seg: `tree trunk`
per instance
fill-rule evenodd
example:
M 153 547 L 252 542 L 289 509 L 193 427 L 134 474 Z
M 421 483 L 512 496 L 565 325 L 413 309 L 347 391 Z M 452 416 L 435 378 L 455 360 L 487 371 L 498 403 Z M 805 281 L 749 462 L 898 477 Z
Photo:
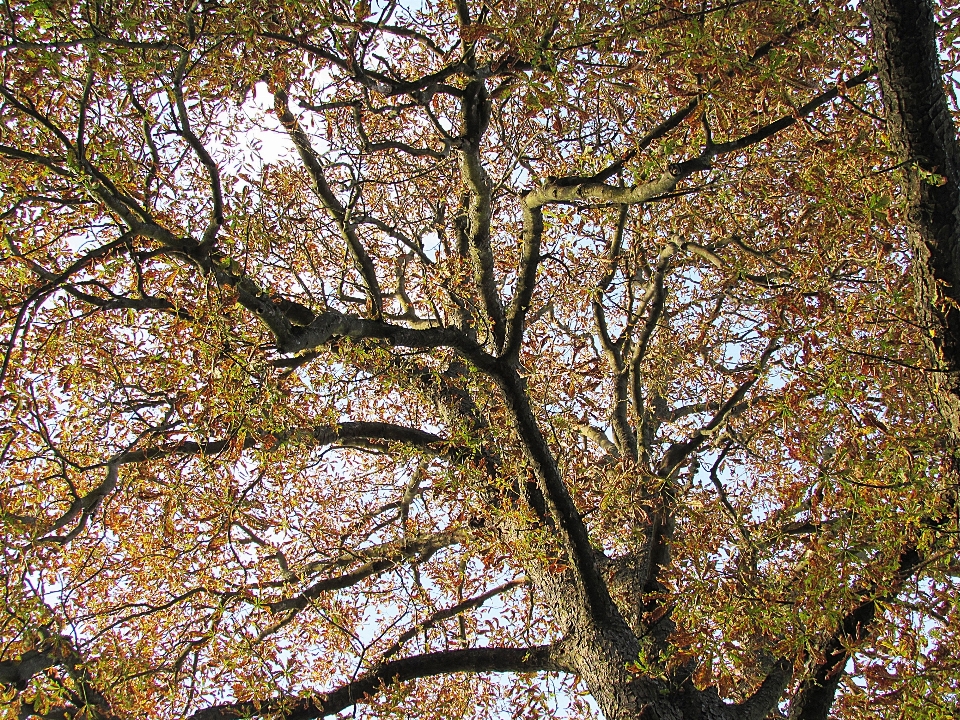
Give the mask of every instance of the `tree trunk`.
M 955 129 L 944 90 L 932 4 L 927 0 L 865 0 L 864 8 L 870 19 L 890 138 L 906 177 L 908 237 L 914 252 L 914 275 L 918 315 L 923 324 L 934 369 L 930 381 L 953 442 L 960 442 L 960 156 Z

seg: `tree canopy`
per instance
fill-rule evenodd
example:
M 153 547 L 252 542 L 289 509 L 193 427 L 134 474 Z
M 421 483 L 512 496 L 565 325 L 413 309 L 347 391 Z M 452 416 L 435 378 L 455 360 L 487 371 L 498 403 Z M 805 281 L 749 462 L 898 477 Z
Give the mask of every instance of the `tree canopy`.
M 863 6 L 809 0 L 484 2 L 479 0 L 77 2 L 8 0 L 0 16 L 0 335 L 0 509 L 3 597 L 0 607 L 0 718 L 86 720 L 368 717 L 604 717 L 608 720 L 954 718 L 960 690 L 956 450 L 960 437 L 960 162 L 954 120 L 960 64 L 960 9 L 923 0 L 864 0 Z

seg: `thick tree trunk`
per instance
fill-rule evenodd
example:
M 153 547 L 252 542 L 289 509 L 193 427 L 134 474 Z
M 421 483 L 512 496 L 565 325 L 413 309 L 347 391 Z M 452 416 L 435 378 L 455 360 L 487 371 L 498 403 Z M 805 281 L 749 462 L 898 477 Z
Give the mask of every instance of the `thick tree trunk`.
M 929 0 L 865 0 L 864 7 L 870 19 L 890 138 L 906 174 L 908 235 L 914 252 L 914 273 L 919 315 L 927 333 L 934 367 L 941 372 L 931 373 L 932 387 L 954 443 L 960 442 L 960 156 L 955 129 L 944 92 L 933 7 Z
M 644 667 L 642 647 L 634 634 L 625 624 L 618 626 L 614 623 L 602 628 L 586 621 L 572 627 L 563 643 L 563 654 L 567 665 L 576 669 L 600 707 L 606 720 L 741 720 L 752 716 L 735 706 L 724 703 L 714 689 L 697 690 L 682 671 L 670 678 L 650 677 L 650 667 Z M 774 699 L 767 704 L 776 704 Z

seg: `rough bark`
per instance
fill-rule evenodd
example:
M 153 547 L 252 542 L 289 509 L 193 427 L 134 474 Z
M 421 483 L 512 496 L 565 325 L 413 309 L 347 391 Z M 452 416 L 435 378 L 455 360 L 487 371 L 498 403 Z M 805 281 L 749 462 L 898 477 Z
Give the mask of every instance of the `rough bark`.
M 870 18 L 890 140 L 902 164 L 906 180 L 908 236 L 914 252 L 914 279 L 918 314 L 927 331 L 929 349 L 936 372 L 931 374 L 930 381 L 953 442 L 960 441 L 960 152 L 955 129 L 944 90 L 937 44 L 937 29 L 930 0 L 865 0 L 864 8 Z

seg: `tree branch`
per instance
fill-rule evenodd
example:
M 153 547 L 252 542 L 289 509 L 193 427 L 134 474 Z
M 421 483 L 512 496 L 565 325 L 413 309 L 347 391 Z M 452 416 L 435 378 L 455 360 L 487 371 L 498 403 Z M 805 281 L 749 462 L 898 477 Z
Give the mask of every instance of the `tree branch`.
M 524 584 L 522 579 L 505 583 L 479 595 L 467 599 L 450 607 L 438 611 L 432 614 L 422 622 L 402 633 L 392 645 L 382 654 L 382 658 L 386 659 L 396 654 L 404 644 L 419 633 L 431 628 L 444 620 L 448 619 L 480 606 L 488 600 L 494 597 Z
M 675 488 L 670 479 L 676 469 L 723 426 L 731 414 L 758 380 L 766 363 L 777 348 L 776 341 L 771 341 L 758 360 L 754 374 L 741 384 L 721 406 L 710 421 L 702 428 L 694 432 L 687 440 L 673 443 L 664 454 L 655 469 L 656 475 L 664 480 L 663 488 L 660 492 L 659 507 L 653 515 L 646 542 L 645 577 L 643 581 L 643 592 L 650 593 L 658 591 L 659 575 L 670 559 L 669 540 L 674 527 L 673 507 L 676 500 Z M 656 608 L 656 602 L 649 602 L 643 607 L 647 613 Z
M 473 75 L 471 70 L 464 62 L 456 62 L 414 80 L 405 80 L 365 68 L 358 64 L 354 58 L 346 59 L 308 41 L 287 35 L 270 32 L 261 32 L 262 36 L 289 44 L 329 62 L 345 72 L 360 84 L 386 97 L 405 95 L 422 98 L 431 95 L 441 88 L 441 84 L 447 79 L 458 76 Z M 452 86 L 442 85 L 443 92 L 456 96 L 458 89 Z
M 737 139 L 713 146 L 714 154 L 719 155 L 740 150 L 758 143 L 792 126 L 802 118 L 810 114 L 815 110 L 840 96 L 845 90 L 865 83 L 877 73 L 875 68 L 867 68 L 856 75 L 838 84 L 799 107 L 793 115 L 783 117 L 774 122 L 767 125 L 754 132 Z
M 694 173 L 710 169 L 709 156 L 702 156 L 680 163 L 672 164 L 655 180 L 635 187 L 619 187 L 589 181 L 572 185 L 566 185 L 556 181 L 547 183 L 525 195 L 524 204 L 529 208 L 535 208 L 554 203 L 577 202 L 626 204 L 644 203 L 651 199 L 674 190 L 679 182 Z
M 352 706 L 377 692 L 382 686 L 431 676 L 460 673 L 515 672 L 570 672 L 555 658 L 552 646 L 538 646 L 527 648 L 511 648 L 489 647 L 427 653 L 385 663 L 355 680 L 326 693 L 294 698 L 281 698 L 259 702 L 246 701 L 217 705 L 194 713 L 186 720 L 234 720 L 245 717 L 273 715 L 290 720 L 311 720 L 333 714 Z
M 458 329 L 450 327 L 440 327 L 421 329 L 413 329 L 376 320 L 369 320 L 353 315 L 330 310 L 321 314 L 309 326 L 300 328 L 279 328 L 277 349 L 282 353 L 297 353 L 320 347 L 335 338 L 372 339 L 385 340 L 393 345 L 414 348 L 430 348 L 451 347 L 479 368 L 488 372 L 496 371 L 499 366 L 497 360 L 489 355 L 475 342 Z M 274 319 L 262 311 L 273 308 L 264 305 L 261 297 L 249 308 L 263 312 L 262 318 L 268 323 Z M 241 294 L 241 303 L 245 298 Z
M 275 108 L 276 115 L 294 144 L 314 183 L 314 188 L 321 201 L 333 217 L 361 274 L 371 305 L 371 313 L 374 318 L 381 318 L 383 311 L 383 300 L 374 265 L 347 214 L 347 210 L 335 195 L 327 182 L 322 165 L 307 136 L 289 109 L 288 96 L 282 88 L 276 88 L 274 92 Z
M 185 440 L 120 453 L 104 463 L 87 469 L 106 467 L 107 472 L 104 480 L 85 495 L 76 498 L 67 510 L 47 530 L 47 534 L 37 539 L 37 543 L 65 544 L 79 535 L 107 497 L 116 490 L 119 480 L 118 467 L 173 456 L 192 456 L 213 457 L 231 448 L 237 440 L 233 438 L 200 442 Z M 271 436 L 249 435 L 239 443 L 241 449 L 249 449 L 267 442 L 278 445 L 292 438 L 308 438 L 323 445 L 338 443 L 347 446 L 371 447 L 370 441 L 381 444 L 398 443 L 437 455 L 445 456 L 456 463 L 477 457 L 475 453 L 465 448 L 454 447 L 443 437 L 414 428 L 388 423 L 367 421 L 339 423 L 335 426 L 321 426 L 314 428 L 294 429 Z M 73 522 L 79 516 L 77 524 L 66 535 L 49 535 Z M 36 518 L 20 518 L 21 522 L 35 526 Z
M 603 297 L 616 275 L 627 221 L 629 216 L 629 205 L 621 205 L 614 237 L 607 250 L 604 269 L 592 295 L 591 302 L 594 319 L 602 348 L 613 377 L 613 407 L 611 413 L 611 418 L 615 439 L 619 453 L 634 459 L 639 457 L 637 437 L 629 421 L 629 378 L 626 372 L 620 340 L 615 341 L 611 338 L 603 301 Z
M 266 607 L 273 613 L 280 613 L 305 608 L 325 593 L 352 586 L 365 579 L 389 570 L 397 566 L 401 560 L 409 559 L 419 555 L 419 564 L 430 557 L 438 550 L 464 541 L 470 535 L 463 531 L 453 531 L 409 539 L 405 538 L 400 541 L 357 552 L 346 557 L 341 561 L 350 562 L 359 559 L 367 559 L 365 563 L 351 572 L 317 581 L 305 590 L 293 597 L 265 603 Z M 303 574 L 307 574 L 316 568 L 312 565 Z
M 658 179 L 633 187 L 617 187 L 598 182 L 591 178 L 574 178 L 575 183 L 563 178 L 545 184 L 527 194 L 523 200 L 527 207 L 540 207 L 546 204 L 562 202 L 616 203 L 631 204 L 644 203 L 674 190 L 680 181 L 697 172 L 711 169 L 710 160 L 714 157 L 747 148 L 768 138 L 793 125 L 801 118 L 840 96 L 842 90 L 862 84 L 875 74 L 875 69 L 867 69 L 814 98 L 796 110 L 794 114 L 782 118 L 738 139 L 718 144 L 709 144 L 699 156 L 669 166 Z
M 551 514 L 557 523 L 565 551 L 573 568 L 582 606 L 599 627 L 605 627 L 619 615 L 596 561 L 596 553 L 591 543 L 588 531 L 565 484 L 552 452 L 540 429 L 532 410 L 524 381 L 512 366 L 494 376 L 511 414 L 530 468 L 540 483 Z
M 521 258 L 516 291 L 507 315 L 507 333 L 503 356 L 514 359 L 518 357 L 524 333 L 526 318 L 535 288 L 537 271 L 541 260 L 540 249 L 544 226 L 541 208 L 527 208 L 525 205 L 523 215 L 523 237 Z
M 506 335 L 503 310 L 494 275 L 494 259 L 490 241 L 491 205 L 490 181 L 480 159 L 480 142 L 489 122 L 490 102 L 483 81 L 475 80 L 466 87 L 462 103 L 464 133 L 459 144 L 462 178 L 469 191 L 463 230 L 468 241 L 476 285 L 480 295 L 486 319 L 491 323 L 495 346 L 498 351 L 503 349 Z
M 791 700 L 788 720 L 827 720 L 841 679 L 852 649 L 869 636 L 877 610 L 877 603 L 893 597 L 888 593 L 882 597 L 865 599 L 848 613 L 841 622 L 839 627 L 821 649 L 823 658 L 803 681 Z M 900 586 L 922 563 L 922 557 L 915 548 L 909 548 L 900 555 L 899 566 L 894 581 L 895 585 Z
M 44 637 L 37 647 L 22 654 L 19 660 L 0 661 L 0 684 L 12 686 L 19 691 L 24 691 L 31 679 L 51 667 L 61 667 L 76 684 L 77 690 L 66 693 L 68 702 L 79 710 L 78 716 L 86 715 L 94 720 L 107 720 L 114 717 L 108 701 L 100 691 L 94 687 L 85 666 L 85 662 L 71 638 L 61 635 L 51 635 L 45 628 L 42 632 Z
M 755 372 L 746 380 L 740 384 L 727 400 L 723 403 L 710 421 L 703 427 L 697 430 L 686 440 L 672 444 L 664 454 L 657 466 L 657 474 L 662 477 L 667 477 L 693 452 L 719 430 L 756 382 L 760 379 L 762 371 L 770 357 L 779 347 L 776 341 L 771 341 L 758 360 Z
M 648 442 L 652 434 L 644 404 L 641 367 L 654 332 L 660 322 L 665 305 L 666 295 L 664 280 L 672 259 L 677 249 L 677 242 L 671 241 L 664 246 L 659 255 L 646 289 L 635 315 L 639 316 L 649 308 L 648 314 L 630 355 L 629 365 L 621 371 L 623 381 L 629 380 L 629 386 L 635 410 L 641 418 L 640 437 L 643 441 L 642 452 L 646 458 L 649 451 Z M 629 333 L 630 327 L 636 322 L 631 318 L 625 335 Z
M 784 692 L 792 679 L 792 663 L 785 659 L 781 659 L 776 661 L 756 690 L 744 701 L 735 706 L 737 720 L 763 720 L 768 717 L 773 709 L 777 707 Z
M 183 84 L 187 63 L 191 54 L 183 50 L 174 72 L 172 91 L 176 111 L 180 126 L 177 132 L 190 145 L 206 170 L 208 175 L 212 199 L 212 209 L 210 219 L 202 237 L 201 246 L 205 248 L 212 246 L 224 221 L 224 209 L 222 193 L 222 185 L 218 166 L 192 129 L 183 93 Z

